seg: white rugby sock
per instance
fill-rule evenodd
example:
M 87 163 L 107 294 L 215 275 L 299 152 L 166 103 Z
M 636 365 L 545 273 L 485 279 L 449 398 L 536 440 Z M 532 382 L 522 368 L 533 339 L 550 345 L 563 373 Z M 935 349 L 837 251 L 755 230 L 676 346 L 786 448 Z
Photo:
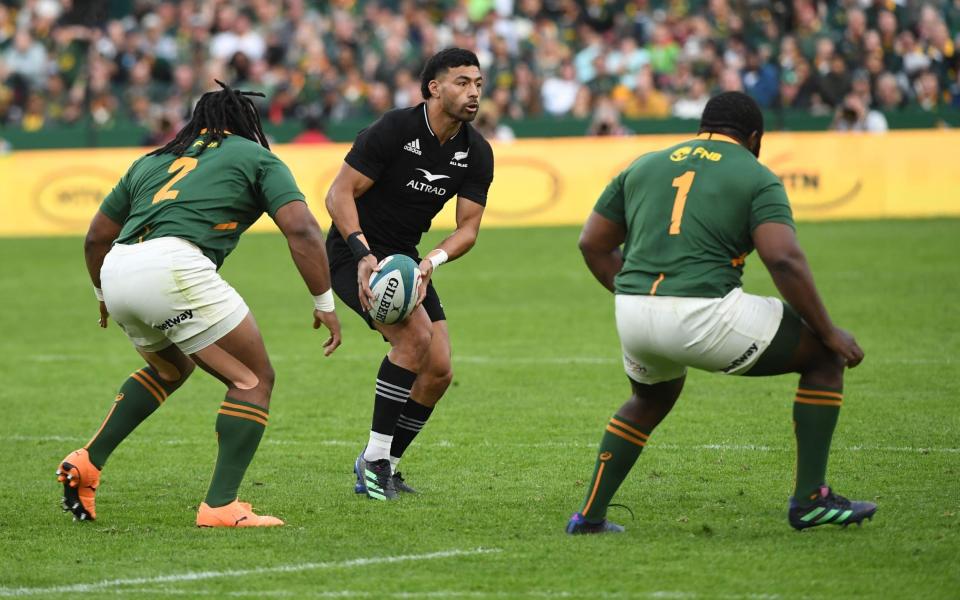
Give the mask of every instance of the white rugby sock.
M 399 463 L 401 459 L 397 457 L 391 456 L 389 458 L 391 465 L 391 471 L 392 473 L 396 473 L 398 464 Z
M 369 440 L 366 448 L 364 452 L 364 459 L 369 462 L 390 458 L 390 452 L 392 444 L 393 436 L 379 433 L 371 430 Z

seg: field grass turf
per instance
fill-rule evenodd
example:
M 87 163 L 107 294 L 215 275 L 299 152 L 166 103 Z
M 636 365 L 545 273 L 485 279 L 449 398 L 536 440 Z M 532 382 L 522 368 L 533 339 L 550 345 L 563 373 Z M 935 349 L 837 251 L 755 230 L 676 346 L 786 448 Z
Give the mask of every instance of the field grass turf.
M 960 368 L 960 269 L 957 261 L 960 220 L 802 224 L 799 233 L 835 321 L 854 332 L 867 353 L 863 366 L 849 373 L 831 464 L 830 481 L 846 496 L 878 502 L 880 512 L 862 528 L 821 528 L 797 534 L 785 522 L 794 458 L 790 413 L 795 376 L 748 380 L 692 372 L 677 408 L 655 434 L 615 501 L 632 506 L 636 520 L 614 507 L 610 516 L 628 526 L 626 535 L 575 539 L 562 533 L 566 520 L 580 505 L 604 423 L 629 393 L 618 356 L 610 296 L 592 280 L 576 252 L 576 228 L 484 231 L 470 256 L 440 269 L 435 280 L 450 320 L 456 381 L 400 468 L 422 495 L 386 505 L 353 495 L 352 461 L 367 437 L 376 367 L 387 346 L 342 308 L 345 343 L 332 358 L 322 359 L 320 334 L 311 330 L 310 300 L 278 235 L 248 235 L 222 270 L 255 311 L 278 374 L 270 426 L 240 495 L 289 524 L 277 530 L 198 530 L 192 526 L 196 507 L 204 495 L 215 455 L 214 420 L 223 389 L 200 371 L 114 454 L 103 474 L 96 523 L 76 524 L 58 509 L 59 487 L 52 474 L 61 456 L 84 444 L 99 424 L 123 378 L 142 365 L 114 323 L 105 333 L 96 327 L 97 311 L 76 238 L 1 240 L 3 312 L 0 442 L 4 483 L 0 491 L 0 596 L 65 597 L 80 593 L 94 597 L 647 598 L 665 599 L 882 598 L 960 598 Z M 750 258 L 745 283 L 751 293 L 774 291 L 757 257 Z

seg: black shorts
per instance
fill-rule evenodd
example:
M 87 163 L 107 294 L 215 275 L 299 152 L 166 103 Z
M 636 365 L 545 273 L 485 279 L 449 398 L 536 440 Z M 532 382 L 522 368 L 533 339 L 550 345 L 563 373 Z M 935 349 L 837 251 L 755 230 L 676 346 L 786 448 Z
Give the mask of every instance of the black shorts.
M 332 287 L 337 296 L 356 313 L 363 318 L 370 328 L 374 329 L 373 320 L 360 304 L 357 276 L 357 263 L 351 260 L 347 262 L 341 262 L 333 267 L 331 273 Z M 425 298 L 422 304 L 432 322 L 442 321 L 446 319 L 441 300 L 433 285 L 433 281 L 429 281 Z

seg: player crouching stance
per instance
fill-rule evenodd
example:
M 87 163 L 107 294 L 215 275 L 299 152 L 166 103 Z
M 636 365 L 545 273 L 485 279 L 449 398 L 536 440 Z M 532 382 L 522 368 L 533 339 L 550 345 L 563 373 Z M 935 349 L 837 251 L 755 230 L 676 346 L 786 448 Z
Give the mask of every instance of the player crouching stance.
M 606 186 L 581 234 L 580 247 L 591 273 L 615 295 L 616 322 L 633 394 L 607 424 L 582 509 L 568 521 L 568 534 L 624 531 L 605 519 L 610 500 L 634 464 L 655 427 L 665 418 L 682 392 L 687 366 L 734 375 L 763 376 L 797 372 L 801 375 L 793 409 L 797 449 L 796 482 L 788 513 L 789 524 L 798 530 L 819 525 L 860 523 L 874 515 L 876 504 L 848 500 L 834 493 L 825 483 L 829 447 L 842 402 L 844 368 L 859 365 L 864 354 L 852 336 L 832 323 L 815 287 L 812 274 L 796 239 L 791 210 L 781 181 L 758 160 L 763 129 L 763 115 L 751 97 L 731 91 L 712 98 L 703 112 L 698 138 L 641 157 Z M 785 300 L 748 295 L 740 289 L 744 259 L 755 248 Z
M 123 383 L 109 414 L 88 444 L 62 460 L 56 473 L 64 488 L 63 506 L 78 520 L 96 519 L 95 495 L 103 466 L 114 449 L 183 384 L 198 364 L 228 387 L 217 417 L 218 458 L 206 497 L 195 521 L 200 527 L 239 527 L 283 525 L 279 518 L 254 514 L 249 503 L 238 502 L 237 491 L 267 425 L 274 374 L 258 326 L 243 299 L 217 272 L 225 258 L 237 245 L 240 235 L 266 211 L 286 237 L 294 261 L 315 299 L 314 328 L 324 325 L 332 335 L 323 345 L 327 356 L 340 345 L 340 325 L 336 317 L 322 234 L 288 168 L 269 149 L 256 109 L 248 95 L 220 84 L 224 89 L 202 95 L 190 121 L 170 143 L 137 160 L 105 200 L 92 221 L 85 242 L 86 263 L 100 303 L 100 326 L 105 328 L 111 314 L 147 363 Z

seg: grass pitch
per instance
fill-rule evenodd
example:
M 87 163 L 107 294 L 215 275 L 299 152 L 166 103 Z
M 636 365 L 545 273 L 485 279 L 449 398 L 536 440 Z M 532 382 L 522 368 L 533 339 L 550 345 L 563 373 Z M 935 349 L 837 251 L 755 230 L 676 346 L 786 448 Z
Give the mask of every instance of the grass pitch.
M 562 532 L 567 518 L 581 503 L 603 425 L 630 389 L 620 368 L 611 297 L 593 281 L 577 255 L 575 228 L 484 231 L 472 254 L 440 269 L 435 279 L 448 314 L 454 351 L 455 383 L 400 468 L 422 495 L 386 505 L 354 496 L 351 464 L 366 439 L 376 365 L 388 347 L 354 315 L 341 309 L 345 343 L 332 358 L 322 359 L 320 334 L 309 329 L 311 302 L 278 235 L 248 235 L 222 271 L 254 309 L 278 374 L 270 426 L 240 494 L 263 512 L 285 518 L 287 527 L 255 531 L 197 530 L 192 523 L 215 459 L 214 419 L 223 394 L 221 385 L 200 372 L 115 452 L 103 474 L 96 523 L 74 524 L 58 507 L 57 461 L 95 432 L 123 378 L 142 364 L 114 323 L 105 333 L 96 327 L 97 308 L 83 267 L 80 239 L 0 240 L 2 297 L 3 417 L 0 427 L 5 485 L 0 488 L 0 596 L 60 597 L 80 593 L 101 597 L 480 598 L 960 598 L 960 410 L 960 347 L 959 220 L 802 224 L 799 232 L 834 320 L 855 333 L 867 353 L 864 364 L 848 374 L 844 406 L 834 442 L 830 478 L 839 493 L 878 502 L 879 514 L 862 528 L 822 528 L 796 534 L 785 521 L 794 457 L 790 412 L 796 376 L 749 380 L 693 372 L 674 412 L 657 431 L 615 500 L 633 507 L 637 520 L 614 508 L 610 516 L 628 526 L 626 535 L 572 539 Z M 749 259 L 745 288 L 755 294 L 774 291 L 758 259 Z

